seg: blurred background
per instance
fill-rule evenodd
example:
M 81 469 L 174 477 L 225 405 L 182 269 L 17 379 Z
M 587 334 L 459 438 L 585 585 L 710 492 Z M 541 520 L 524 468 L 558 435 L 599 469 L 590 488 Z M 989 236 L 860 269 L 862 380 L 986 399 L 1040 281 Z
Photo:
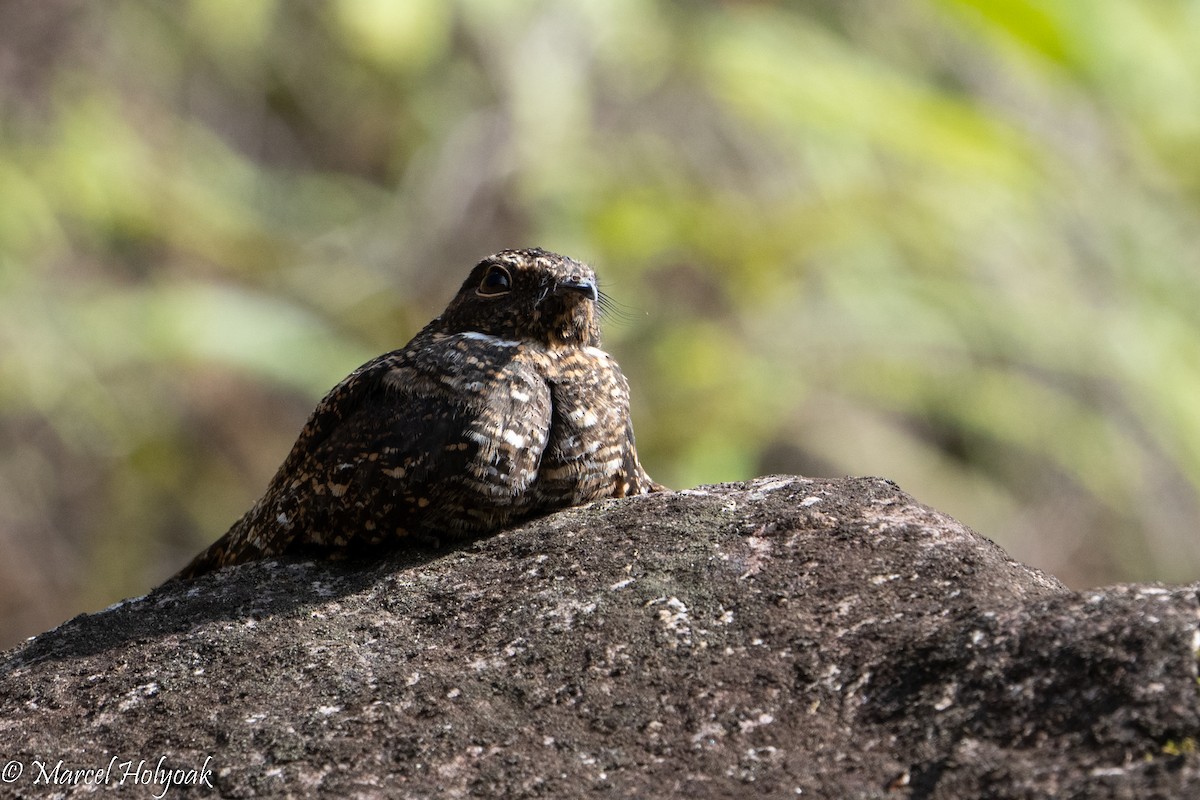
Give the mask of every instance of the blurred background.
M 818 476 L 881 475 L 1077 588 L 1124 580 L 1190 581 L 1200 576 L 1200 6 L 1190 0 L 937 0 L 770 2 L 430 0 L 191 0 L 176 2 L 5 0 L 0 14 L 0 646 L 157 585 L 223 531 L 258 497 L 322 394 L 365 359 L 399 346 L 442 309 L 475 261 L 503 247 L 540 245 L 592 263 L 620 309 L 605 322 L 606 345 L 630 377 L 642 460 L 657 479 L 678 488 L 781 472 Z

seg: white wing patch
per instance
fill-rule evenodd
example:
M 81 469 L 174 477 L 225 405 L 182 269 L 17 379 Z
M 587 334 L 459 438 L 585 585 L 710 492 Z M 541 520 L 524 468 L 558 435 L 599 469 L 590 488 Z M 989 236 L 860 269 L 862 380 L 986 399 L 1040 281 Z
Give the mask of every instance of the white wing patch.
M 474 331 L 468 331 L 456 335 L 461 337 L 483 342 L 496 346 L 505 347 L 518 347 L 522 344 L 517 341 L 503 338 L 492 335 Z

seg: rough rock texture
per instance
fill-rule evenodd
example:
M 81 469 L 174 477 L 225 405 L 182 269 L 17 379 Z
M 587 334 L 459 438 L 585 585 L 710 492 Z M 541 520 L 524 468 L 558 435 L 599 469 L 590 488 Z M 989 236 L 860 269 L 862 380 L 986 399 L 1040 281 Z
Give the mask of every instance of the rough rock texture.
M 167 796 L 656 797 L 1117 798 L 1200 797 L 1200 690 L 1197 680 L 1200 616 L 1198 587 L 1125 586 L 1074 594 L 1051 577 L 1012 561 L 995 545 L 881 480 L 768 479 L 602 503 L 557 514 L 451 552 L 400 555 L 372 564 L 278 561 L 245 565 L 71 621 L 4 655 L 0 662 L 0 756 L 4 793 L 36 797 L 97 787 L 43 784 L 46 777 L 115 763 L 99 791 L 111 791 L 134 761 L 207 778 L 214 788 L 173 786 Z

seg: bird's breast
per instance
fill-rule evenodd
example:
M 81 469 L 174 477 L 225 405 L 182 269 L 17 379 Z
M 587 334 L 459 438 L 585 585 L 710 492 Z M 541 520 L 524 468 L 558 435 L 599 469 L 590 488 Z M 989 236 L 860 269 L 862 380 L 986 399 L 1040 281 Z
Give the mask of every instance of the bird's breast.
M 628 430 L 629 403 L 627 383 L 615 362 L 607 353 L 594 347 L 585 347 L 551 355 L 546 364 L 545 373 L 550 389 L 552 413 L 547 445 L 540 465 L 537 489 L 547 503 L 577 505 L 610 495 L 614 477 L 620 468 L 629 445 Z

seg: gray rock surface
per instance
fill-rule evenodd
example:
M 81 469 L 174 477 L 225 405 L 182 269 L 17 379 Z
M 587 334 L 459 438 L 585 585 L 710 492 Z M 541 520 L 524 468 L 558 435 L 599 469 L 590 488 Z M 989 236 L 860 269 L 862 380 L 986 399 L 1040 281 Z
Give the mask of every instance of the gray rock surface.
M 180 782 L 166 796 L 552 797 L 1149 798 L 1200 797 L 1199 587 L 1123 586 L 1075 594 L 1049 576 L 1010 560 L 996 545 L 879 479 L 767 479 L 604 503 L 563 512 L 449 552 L 398 554 L 370 564 L 273 561 L 237 567 L 70 621 L 0 656 L 0 795 L 40 797 L 98 790 L 128 797 L 159 795 L 168 774 Z

